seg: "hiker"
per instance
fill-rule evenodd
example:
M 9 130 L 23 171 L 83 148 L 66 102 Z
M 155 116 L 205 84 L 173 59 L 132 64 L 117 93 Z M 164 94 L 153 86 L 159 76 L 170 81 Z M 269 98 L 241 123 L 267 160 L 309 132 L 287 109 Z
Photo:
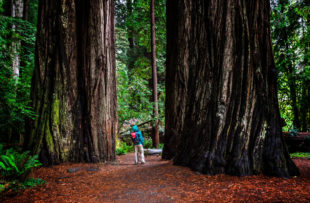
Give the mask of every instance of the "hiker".
M 132 128 L 131 136 L 134 144 L 135 150 L 135 164 L 138 164 L 138 152 L 139 154 L 139 158 L 141 162 L 141 164 L 143 164 L 145 163 L 144 152 L 143 148 L 144 142 L 141 131 L 138 129 L 137 125 L 134 125 Z

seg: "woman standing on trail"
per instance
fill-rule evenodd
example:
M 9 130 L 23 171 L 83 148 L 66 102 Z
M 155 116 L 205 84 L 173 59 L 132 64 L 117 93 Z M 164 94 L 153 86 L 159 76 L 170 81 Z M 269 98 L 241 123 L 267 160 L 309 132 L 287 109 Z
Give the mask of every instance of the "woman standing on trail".
M 144 143 L 143 137 L 141 132 L 138 128 L 137 125 L 134 125 L 132 128 L 131 136 L 134 144 L 135 150 L 135 164 L 138 164 L 138 162 L 140 159 L 141 163 L 141 164 L 145 164 L 144 151 L 143 147 Z M 139 160 L 138 159 L 138 152 L 139 154 Z

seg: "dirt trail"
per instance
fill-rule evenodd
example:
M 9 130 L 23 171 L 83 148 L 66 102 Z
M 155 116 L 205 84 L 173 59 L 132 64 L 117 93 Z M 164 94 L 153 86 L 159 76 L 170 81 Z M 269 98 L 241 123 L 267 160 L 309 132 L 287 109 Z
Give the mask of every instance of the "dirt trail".
M 34 171 L 32 176 L 42 178 L 48 182 L 44 186 L 28 189 L 13 197 L 6 197 L 3 202 L 190 202 L 188 201 L 201 202 L 212 201 L 217 202 L 246 201 L 264 201 L 310 202 L 310 160 L 302 160 L 298 159 L 294 160 L 301 170 L 302 176 L 287 180 L 279 178 L 272 178 L 260 175 L 239 178 L 239 177 L 224 175 L 208 176 L 194 172 L 185 167 L 173 166 L 171 162 L 162 160 L 158 155 L 146 156 L 146 165 L 133 165 L 134 156 L 131 152 L 130 154 L 118 157 L 118 161 L 111 164 L 63 164 L 47 168 L 41 168 Z M 78 172 L 68 173 L 70 168 L 78 168 Z

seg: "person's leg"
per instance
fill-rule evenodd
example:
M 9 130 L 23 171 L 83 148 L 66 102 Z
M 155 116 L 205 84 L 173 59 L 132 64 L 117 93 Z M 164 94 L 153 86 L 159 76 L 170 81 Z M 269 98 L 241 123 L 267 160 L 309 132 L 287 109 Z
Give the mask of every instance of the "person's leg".
M 140 146 L 142 145 L 136 145 L 138 150 L 137 149 L 138 153 L 138 164 L 140 160 L 141 162 L 141 151 Z
M 144 152 L 143 145 L 139 145 L 139 149 L 141 157 L 140 155 L 140 157 L 141 163 L 144 164 L 145 163 Z
M 135 164 L 138 164 L 138 149 L 139 151 L 138 145 L 134 145 L 135 151 Z

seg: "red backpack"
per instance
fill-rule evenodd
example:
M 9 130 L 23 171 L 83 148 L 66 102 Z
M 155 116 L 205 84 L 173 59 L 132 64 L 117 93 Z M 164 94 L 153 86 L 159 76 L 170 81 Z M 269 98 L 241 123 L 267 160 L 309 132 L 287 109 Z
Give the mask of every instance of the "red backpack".
M 139 139 L 136 132 L 131 132 L 130 135 L 131 133 L 131 137 L 134 143 L 135 144 L 139 144 Z

